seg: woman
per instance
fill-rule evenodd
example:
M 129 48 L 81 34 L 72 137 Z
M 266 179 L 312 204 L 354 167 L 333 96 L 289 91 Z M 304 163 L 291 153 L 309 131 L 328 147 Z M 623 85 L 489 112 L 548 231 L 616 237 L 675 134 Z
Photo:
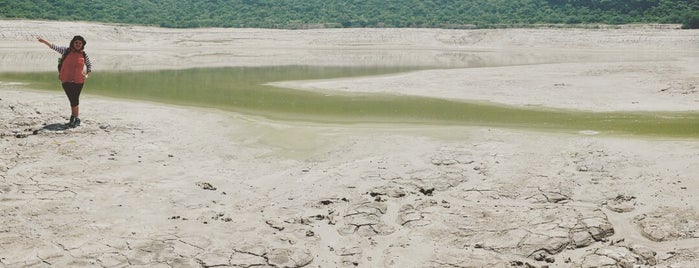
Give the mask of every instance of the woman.
M 71 115 L 68 126 L 74 128 L 80 125 L 79 112 L 79 97 L 83 87 L 84 82 L 91 72 L 92 65 L 88 56 L 84 51 L 86 43 L 85 39 L 79 35 L 73 37 L 68 47 L 57 46 L 39 37 L 38 41 L 45 44 L 62 55 L 59 66 L 59 79 L 66 94 L 70 102 L 71 108 Z

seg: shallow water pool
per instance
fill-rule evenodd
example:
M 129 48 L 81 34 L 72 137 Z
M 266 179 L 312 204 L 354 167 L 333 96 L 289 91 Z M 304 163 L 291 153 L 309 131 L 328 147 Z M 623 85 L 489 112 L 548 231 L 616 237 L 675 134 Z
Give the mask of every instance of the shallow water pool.
M 613 135 L 637 135 L 662 137 L 699 138 L 699 113 L 628 113 L 600 113 L 534 108 L 525 108 L 470 102 L 447 100 L 435 98 L 371 94 L 325 93 L 274 87 L 264 84 L 270 82 L 388 74 L 420 69 L 408 67 L 332 67 L 300 66 L 278 66 L 274 67 L 238 67 L 103 73 L 89 77 L 84 93 L 129 99 L 146 100 L 174 104 L 214 108 L 267 117 L 276 120 L 310 121 L 324 123 L 382 123 L 436 125 L 455 125 L 486 126 L 569 132 L 591 131 Z M 42 73 L 0 73 L 0 81 L 28 82 L 32 88 L 61 90 L 55 72 Z

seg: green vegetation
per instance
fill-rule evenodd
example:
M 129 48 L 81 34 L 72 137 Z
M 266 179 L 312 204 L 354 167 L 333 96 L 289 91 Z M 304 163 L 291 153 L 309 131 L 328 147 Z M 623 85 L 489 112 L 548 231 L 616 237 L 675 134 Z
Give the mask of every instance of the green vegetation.
M 319 27 L 407 27 L 462 28 L 518 27 L 540 24 L 597 24 L 666 23 L 683 24 L 684 28 L 699 28 L 699 1 L 695 0 L 481 0 L 186 0 L 74 0 L 68 1 L 46 0 L 0 0 L 0 18 L 15 18 L 61 20 L 75 20 L 150 25 L 181 28 L 212 27 L 312 28 Z
M 277 120 L 308 121 L 327 123 L 383 123 L 437 125 L 470 125 L 521 128 L 550 131 L 574 132 L 584 130 L 593 130 L 612 135 L 640 135 L 660 137 L 699 138 L 699 113 L 600 113 L 546 109 L 532 109 L 422 97 L 373 94 L 316 92 L 287 89 L 264 85 L 268 82 L 286 80 L 300 80 L 393 73 L 406 71 L 410 68 L 380 67 L 336 67 L 285 66 L 281 67 L 241 67 L 151 71 L 101 73 L 89 79 L 85 93 L 123 98 L 148 100 L 181 105 L 190 105 L 228 110 L 271 118 Z M 26 82 L 34 87 L 60 89 L 55 72 L 42 73 L 0 73 L 0 80 Z
M 683 24 L 683 28 L 688 29 L 699 29 L 699 12 L 697 12 L 688 16 L 687 16 L 686 20 Z

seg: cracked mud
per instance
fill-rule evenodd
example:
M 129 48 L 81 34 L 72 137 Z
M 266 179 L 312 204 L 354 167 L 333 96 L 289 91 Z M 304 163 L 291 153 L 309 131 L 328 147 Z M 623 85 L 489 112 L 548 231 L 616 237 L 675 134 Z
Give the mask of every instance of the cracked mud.
M 518 156 L 531 163 L 512 166 L 513 156 L 499 156 L 499 151 L 480 149 L 492 145 L 486 141 L 477 145 L 442 144 L 418 159 L 407 160 L 397 156 L 348 166 L 318 163 L 312 168 L 301 168 L 302 174 L 328 184 L 357 181 L 363 184 L 329 194 L 322 182 L 307 189 L 318 193 L 313 195 L 294 194 L 294 189 L 269 188 L 270 193 L 254 196 L 248 191 L 239 191 L 242 184 L 209 174 L 196 175 L 193 182 L 167 180 L 173 173 L 166 166 L 186 166 L 187 159 L 176 158 L 189 152 L 162 147 L 131 151 L 115 146 L 128 137 L 154 142 L 146 127 L 102 123 L 97 120 L 88 120 L 78 129 L 37 131 L 45 121 L 61 121 L 61 117 L 50 111 L 4 109 L 2 114 L 26 118 L 3 123 L 3 163 L 0 175 L 1 217 L 0 246 L 3 250 L 2 264 L 9 267 L 41 265 L 73 266 L 80 265 L 118 266 L 297 267 L 331 266 L 348 267 L 377 265 L 403 267 L 403 254 L 415 254 L 423 267 L 462 266 L 504 266 L 543 267 L 548 266 L 611 267 L 696 264 L 696 247 L 661 251 L 643 246 L 644 241 L 626 242 L 615 230 L 634 226 L 615 226 L 608 216 L 632 214 L 634 224 L 648 243 L 697 239 L 697 214 L 695 210 L 666 207 L 643 213 L 633 213 L 644 202 L 644 193 L 621 194 L 637 176 L 624 170 L 636 168 L 634 158 L 596 143 L 572 147 L 554 161 L 541 162 L 532 155 Z M 118 175 L 111 173 L 136 165 L 155 171 L 154 175 Z M 604 184 L 606 189 L 591 193 L 591 186 Z M 147 148 L 147 143 L 135 143 L 132 148 Z M 657 176 L 650 174 L 647 179 L 658 183 Z M 158 207 L 168 213 L 164 215 L 153 210 Z M 579 186 L 581 181 L 588 181 L 589 185 Z M 29 251 L 34 254 L 10 254 Z M 173 183 L 181 186 L 165 187 Z

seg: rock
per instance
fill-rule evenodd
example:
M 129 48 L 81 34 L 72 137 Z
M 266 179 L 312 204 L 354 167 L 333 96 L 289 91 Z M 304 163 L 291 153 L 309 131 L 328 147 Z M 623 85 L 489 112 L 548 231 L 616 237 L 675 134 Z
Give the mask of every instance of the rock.
M 400 198 L 406 196 L 406 193 L 401 186 L 395 185 L 389 185 L 385 186 L 382 186 L 373 188 L 369 193 L 372 197 L 376 197 L 377 196 L 382 195 L 394 198 Z
M 588 218 L 582 220 L 583 224 L 588 227 L 588 231 L 591 235 L 596 241 L 605 241 L 605 238 L 610 236 L 614 234 L 614 230 L 613 227 L 606 217 L 602 218 L 598 217 Z
M 210 190 L 215 191 L 217 188 L 213 186 L 209 183 L 205 182 L 198 182 L 195 184 L 205 190 Z
M 642 260 L 645 264 L 652 265 L 656 265 L 657 263 L 656 252 L 646 247 L 639 245 L 633 244 L 628 246 L 629 249 L 638 256 L 640 260 Z
M 295 248 L 289 248 L 279 249 L 271 249 L 267 254 L 268 264 L 274 267 L 287 267 L 292 268 L 297 267 L 301 267 L 305 266 L 309 264 L 313 261 L 313 257 L 308 250 Z
M 607 201 L 606 204 L 607 208 L 615 212 L 622 213 L 626 212 L 630 212 L 634 210 L 636 205 L 635 198 L 636 197 L 623 195 L 619 195 L 613 199 Z
M 595 241 L 588 231 L 584 230 L 580 230 L 580 231 L 573 232 L 571 235 L 571 242 L 572 242 L 571 246 L 575 248 L 579 248 L 586 247 L 590 245 Z
M 660 242 L 695 238 L 699 238 L 699 214 L 691 208 L 685 209 L 664 207 L 652 212 L 643 214 L 636 216 L 633 220 L 640 230 L 643 236 L 653 241 Z
M 669 256 L 658 261 L 658 267 L 699 267 L 699 248 L 695 248 L 691 249 L 679 249 L 669 253 L 668 252 Z
M 555 255 L 569 248 L 580 248 L 589 246 L 598 241 L 604 241 L 610 236 L 614 234 L 614 229 L 604 213 L 598 208 L 579 207 L 547 204 L 529 204 L 525 206 L 509 207 L 493 207 L 483 206 L 461 207 L 458 212 L 451 211 L 452 215 L 443 223 L 449 226 L 453 239 L 460 244 L 465 244 L 502 253 L 512 254 L 530 259 L 546 261 L 551 259 Z M 432 213 L 424 213 L 420 215 L 425 218 L 416 222 L 431 221 L 439 221 L 431 217 Z
M 596 249 L 583 257 L 583 261 L 577 266 L 584 267 L 627 267 L 629 268 L 638 267 L 642 265 L 657 265 L 656 253 L 654 251 L 638 245 L 624 244 L 626 245 L 614 245 Z
M 393 227 L 387 225 L 383 222 L 382 217 L 386 212 L 387 206 L 385 203 L 369 202 L 361 203 L 351 206 L 343 217 L 345 224 L 345 226 L 339 229 L 338 232 L 343 235 L 358 234 L 362 236 L 387 235 L 396 231 Z

